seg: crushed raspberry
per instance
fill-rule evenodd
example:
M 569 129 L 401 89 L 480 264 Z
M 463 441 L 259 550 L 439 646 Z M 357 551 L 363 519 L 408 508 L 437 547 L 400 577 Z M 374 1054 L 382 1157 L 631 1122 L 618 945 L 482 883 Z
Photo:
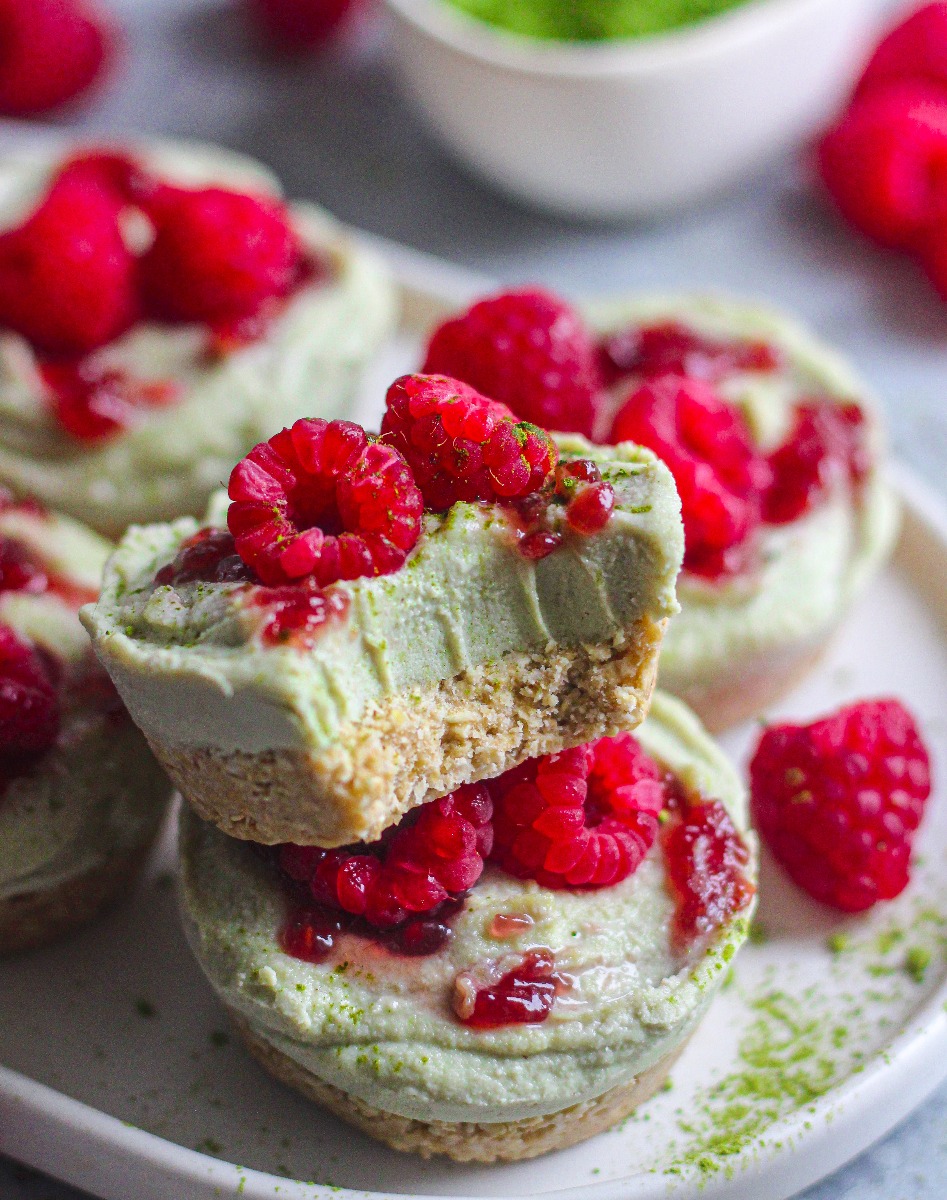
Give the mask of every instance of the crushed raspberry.
M 46 662 L 39 652 L 5 625 L 0 625 L 0 775 L 7 781 L 38 755 L 50 748 L 56 739 L 59 729 L 60 716 L 58 696 Z
M 554 755 L 527 761 L 487 784 L 494 803 L 494 861 L 512 876 L 534 879 L 549 889 L 609 887 L 634 873 L 654 841 L 667 794 L 660 770 L 628 733 Z
M 518 421 L 505 405 L 488 399 L 466 384 L 441 376 L 409 375 L 396 380 L 387 393 L 387 406 L 381 427 L 383 439 L 402 453 L 413 471 L 427 508 L 441 512 L 457 502 L 513 500 L 541 489 L 558 459 L 558 452 L 549 435 L 534 425 Z
M 77 97 L 86 91 L 108 66 L 114 55 L 116 34 L 98 7 L 83 0 L 0 0 L 0 115 L 19 117 L 44 113 Z
M 176 586 L 192 582 L 249 582 L 254 579 L 254 575 L 237 553 L 233 536 L 228 531 L 211 527 L 204 527 L 182 542 L 173 561 L 160 569 L 155 576 L 155 584 Z
M 648 326 L 632 326 L 606 337 L 599 348 L 603 380 L 610 386 L 630 375 L 653 378 L 666 374 L 681 375 L 714 383 L 735 372 L 773 372 L 781 366 L 781 358 L 776 348 L 765 342 L 730 339 L 715 339 L 698 334 L 679 322 L 668 321 Z
M 126 330 L 136 318 L 135 261 L 122 240 L 119 225 L 120 206 L 112 192 L 86 173 L 66 171 L 55 179 L 41 204 L 23 224 L 0 234 L 0 324 L 22 335 L 40 350 L 52 354 L 83 354 L 104 344 Z
M 713 579 L 745 568 L 752 537 L 761 523 L 761 493 L 770 480 L 767 462 L 756 449 L 740 411 L 723 401 L 706 382 L 668 374 L 641 385 L 627 398 L 615 418 L 609 438 L 610 442 L 632 441 L 648 447 L 662 458 L 673 474 L 681 499 L 686 542 L 685 569 Z
M 924 80 L 947 91 L 947 3 L 938 2 L 925 5 L 915 11 L 887 34 L 876 48 L 859 82 L 857 95 L 862 96 L 888 83 L 900 80 Z
M 596 399 L 600 383 L 595 343 L 579 314 L 554 294 L 538 289 L 525 289 L 501 294 L 478 302 L 465 313 L 442 324 L 432 336 L 422 372 L 447 376 L 465 381 L 481 393 L 507 405 L 517 417 L 548 429 L 592 435 L 596 412 Z
M 255 315 L 268 300 L 286 295 L 295 284 L 302 261 L 301 247 L 285 206 L 277 199 L 216 188 L 192 190 L 163 186 L 147 208 L 155 229 L 154 243 L 139 261 L 139 276 L 149 313 L 162 320 L 229 324 Z
M 801 518 L 840 483 L 845 483 L 856 492 L 870 471 L 872 458 L 868 442 L 868 432 L 864 412 L 856 403 L 838 404 L 831 401 L 813 401 L 797 406 L 794 426 L 787 440 L 768 457 L 772 481 L 764 495 L 763 518 L 770 524 L 784 524 Z
M 856 100 L 837 125 L 826 134 L 818 147 L 818 163 L 824 185 L 843 216 L 865 235 L 884 246 L 912 249 L 927 226 L 940 214 L 947 214 L 947 91 L 923 82 L 905 80 L 888 84 Z
M 380 929 L 369 925 L 362 919 L 341 911 L 314 904 L 311 900 L 304 900 L 292 906 L 279 934 L 279 944 L 284 953 L 311 963 L 320 963 L 329 958 L 340 934 L 351 933 L 372 941 L 395 953 L 408 957 L 422 957 L 437 953 L 451 940 L 453 933 L 449 921 L 460 909 L 463 901 L 447 901 L 428 914 L 410 918 L 393 928 Z
M 755 822 L 770 851 L 797 884 L 817 900 L 844 911 L 859 912 L 901 893 L 909 882 L 912 839 L 920 823 L 931 788 L 930 759 L 912 715 L 895 699 L 859 702 L 806 726 L 788 724 L 770 727 L 763 733 L 751 764 L 752 809 Z
M 338 580 L 387 574 L 400 568 L 420 537 L 423 501 L 407 463 L 396 449 L 370 438 L 361 427 L 349 422 L 303 419 L 256 447 L 232 472 L 229 483 L 230 507 L 227 520 L 239 555 L 267 585 L 280 585 L 311 576 L 322 587 Z
M 538 1024 L 546 1020 L 552 1010 L 558 991 L 554 968 L 554 959 L 548 951 L 536 950 L 530 952 L 497 980 L 478 989 L 470 976 L 459 976 L 455 986 L 453 1005 L 458 1019 L 471 1028 L 488 1029 L 514 1024 Z
M 561 534 L 548 530 L 539 529 L 525 532 L 517 539 L 516 548 L 523 557 L 530 561 L 539 561 L 547 557 L 561 547 L 564 543 L 564 539 Z
M 556 469 L 554 487 L 555 494 L 566 501 L 566 522 L 572 530 L 581 535 L 588 536 L 601 531 L 608 523 L 614 510 L 616 500 L 614 490 L 610 484 L 602 480 L 601 473 L 596 464 L 590 460 L 579 459 L 560 464 Z
M 137 380 L 122 370 L 100 367 L 86 358 L 75 361 L 42 363 L 40 369 L 42 378 L 48 390 L 48 403 L 55 420 L 68 435 L 78 441 L 92 444 L 106 441 L 132 426 L 141 413 L 171 405 L 178 397 L 178 388 L 171 382 Z
M 287 53 L 300 53 L 317 49 L 329 41 L 358 4 L 357 0 L 249 0 L 252 18 L 266 39 L 276 48 Z
M 671 817 L 662 830 L 662 845 L 668 882 L 677 903 L 673 932 L 674 941 L 680 950 L 686 949 L 724 924 L 751 901 L 755 888 L 747 873 L 750 860 L 749 849 L 720 801 L 685 796 L 679 787 L 670 808 Z
M 484 785 L 471 784 L 416 809 L 374 843 L 332 850 L 288 844 L 278 848 L 277 862 L 284 875 L 307 890 L 309 903 L 357 917 L 373 928 L 388 929 L 404 924 L 421 914 L 435 913 L 445 902 L 455 899 L 474 885 L 482 873 L 484 860 L 492 848 L 492 804 Z
M 325 592 L 305 584 L 253 589 L 250 603 L 265 612 L 259 635 L 265 644 L 276 646 L 290 644 L 299 648 L 311 648 L 322 630 L 331 623 L 341 621 L 348 614 L 349 598 L 345 593 Z

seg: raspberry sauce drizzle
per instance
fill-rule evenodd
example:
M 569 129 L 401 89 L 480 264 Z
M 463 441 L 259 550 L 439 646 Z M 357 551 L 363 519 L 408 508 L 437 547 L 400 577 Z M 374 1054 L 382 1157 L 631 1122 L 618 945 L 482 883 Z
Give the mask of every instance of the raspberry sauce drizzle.
M 630 327 L 602 340 L 599 351 L 600 368 L 607 387 L 630 375 L 648 378 L 670 373 L 714 382 L 730 374 L 743 371 L 770 372 L 777 370 L 781 364 L 780 355 L 774 347 L 763 341 L 716 339 L 699 335 L 679 322 L 670 321 L 644 327 Z
M 700 943 L 750 903 L 756 889 L 747 872 L 751 853 L 721 802 L 715 800 L 688 796 L 679 785 L 672 783 L 672 802 L 668 810 L 670 817 L 662 831 L 662 845 L 669 887 L 677 902 L 672 938 L 679 952 L 686 952 L 696 943 Z

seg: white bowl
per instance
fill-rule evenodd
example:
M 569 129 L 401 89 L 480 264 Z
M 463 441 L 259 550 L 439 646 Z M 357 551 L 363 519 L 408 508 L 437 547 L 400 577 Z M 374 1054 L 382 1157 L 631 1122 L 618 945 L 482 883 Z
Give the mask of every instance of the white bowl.
M 385 0 L 393 18 L 396 59 L 406 85 L 434 130 L 459 159 L 504 191 L 538 207 L 572 215 L 613 219 L 649 215 L 684 205 L 733 182 L 765 160 L 813 133 L 839 103 L 865 54 L 883 0 L 751 0 L 726 14 L 669 34 L 637 40 L 591 44 L 546 42 L 508 34 L 466 16 L 443 0 Z

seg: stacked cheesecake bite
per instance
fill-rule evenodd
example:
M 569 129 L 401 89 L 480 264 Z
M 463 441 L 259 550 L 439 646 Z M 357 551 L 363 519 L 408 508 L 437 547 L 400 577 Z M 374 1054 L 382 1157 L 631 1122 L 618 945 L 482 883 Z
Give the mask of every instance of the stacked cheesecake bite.
M 706 1008 L 746 930 L 754 889 L 754 858 L 742 788 L 731 767 L 680 702 L 657 696 L 646 721 L 664 626 L 676 609 L 675 582 L 684 552 L 680 505 L 671 474 L 653 453 L 630 443 L 598 448 L 578 435 L 552 436 L 466 385 L 442 376 L 407 376 L 391 386 L 380 437 L 346 421 L 302 420 L 258 446 L 237 466 L 202 526 L 192 519 L 130 530 L 111 561 L 100 601 L 84 615 L 98 653 L 152 747 L 190 803 L 182 818 L 183 908 L 193 948 L 249 1048 L 271 1072 L 392 1147 L 482 1161 L 523 1158 L 578 1141 L 612 1124 L 656 1088 Z

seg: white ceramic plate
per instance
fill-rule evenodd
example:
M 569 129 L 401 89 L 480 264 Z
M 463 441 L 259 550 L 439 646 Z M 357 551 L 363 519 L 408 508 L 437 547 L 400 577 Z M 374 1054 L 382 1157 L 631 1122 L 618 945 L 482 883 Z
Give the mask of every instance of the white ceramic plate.
M 131 902 L 68 944 L 0 966 L 0 1151 L 111 1200 L 202 1200 L 240 1195 L 253 1200 L 327 1200 L 332 1195 L 474 1197 L 556 1196 L 558 1200 L 649 1200 L 660 1197 L 785 1198 L 846 1161 L 893 1126 L 947 1075 L 947 791 L 941 781 L 924 825 L 914 883 L 903 897 L 866 918 L 841 921 L 808 901 L 764 862 L 759 922 L 767 938 L 740 953 L 731 979 L 673 1073 L 673 1085 L 616 1130 L 568 1151 L 525 1164 L 488 1168 L 426 1162 L 385 1150 L 270 1080 L 229 1038 L 223 1013 L 185 946 L 176 916 L 170 835 Z M 907 521 L 895 564 L 870 590 L 821 668 L 779 711 L 805 719 L 857 696 L 891 694 L 905 698 L 920 717 L 939 764 L 947 761 L 947 515 L 916 482 L 904 477 Z M 419 332 L 445 308 L 483 285 L 469 276 L 388 247 L 402 276 L 408 300 L 404 334 L 368 384 L 360 417 L 377 420 L 385 384 L 417 361 Z M 753 736 L 750 728 L 727 738 L 728 748 L 742 761 Z

